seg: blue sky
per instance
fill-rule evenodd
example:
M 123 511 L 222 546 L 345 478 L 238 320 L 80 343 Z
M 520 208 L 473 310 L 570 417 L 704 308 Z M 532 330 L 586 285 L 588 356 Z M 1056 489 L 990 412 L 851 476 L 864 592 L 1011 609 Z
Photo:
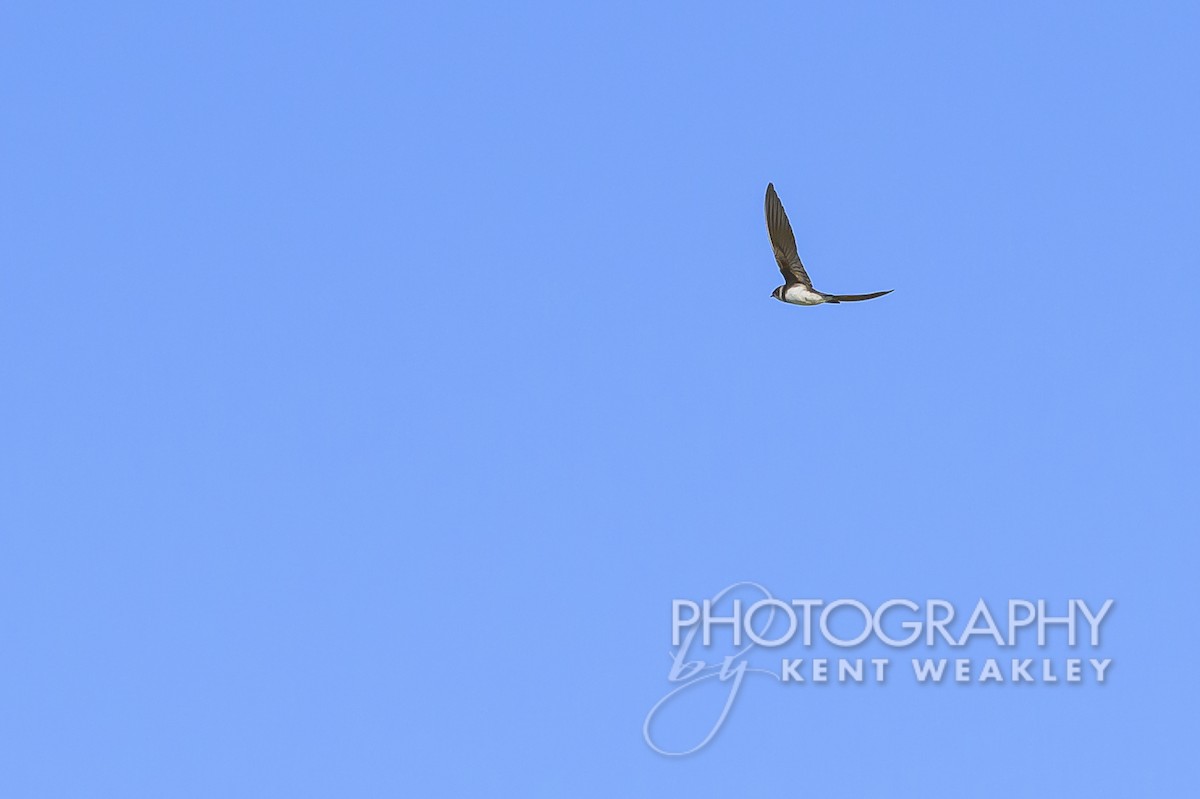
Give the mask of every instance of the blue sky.
M 1200 214 L 1199 12 L 1190 4 L 519 4 L 127 4 L 87 8 L 16 2 L 0 10 L 0 359 L 5 377 L 0 403 L 0 792 L 7 796 L 595 796 L 812 794 L 830 796 L 1180 795 L 1195 787 L 1195 600 Z M 668 690 L 671 599 L 702 599 L 745 579 L 784 597 L 948 599 L 968 609 L 980 598 L 1116 599 L 1102 648 L 1115 663 L 1105 686 L 751 686 L 711 745 L 686 759 L 657 756 L 641 738 L 645 714 Z M 798 309 L 768 297 L 779 282 L 761 215 L 766 182 L 777 185 L 817 288 L 841 294 L 896 289 L 871 303 Z

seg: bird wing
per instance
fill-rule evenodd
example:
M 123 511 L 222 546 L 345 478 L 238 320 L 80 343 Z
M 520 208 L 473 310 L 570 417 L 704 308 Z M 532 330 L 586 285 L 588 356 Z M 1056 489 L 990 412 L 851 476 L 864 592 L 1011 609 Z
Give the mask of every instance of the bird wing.
M 872 299 L 892 293 L 893 289 L 865 294 L 855 295 L 825 295 L 827 302 L 835 303 L 846 302 L 854 302 Z
M 786 285 L 800 284 L 811 290 L 812 283 L 798 254 L 794 234 L 787 216 L 772 184 L 768 183 L 765 200 L 765 212 L 768 231 L 776 259 Z

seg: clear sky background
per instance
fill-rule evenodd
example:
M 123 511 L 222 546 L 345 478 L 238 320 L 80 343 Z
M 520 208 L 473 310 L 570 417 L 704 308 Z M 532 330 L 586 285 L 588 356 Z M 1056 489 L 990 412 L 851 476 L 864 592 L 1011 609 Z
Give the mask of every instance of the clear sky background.
M 1192 3 L 365 4 L 248 3 L 72 5 L 20 2 L 0 12 L 0 794 L 11 797 L 1184 795 L 1196 785 L 1197 350 L 1200 249 L 1200 13 Z M 670 600 L 707 597 L 736 580 L 755 580 L 783 597 L 1003 599 L 1117 599 L 1102 642 L 1115 663 L 1106 686 L 797 688 L 752 684 L 711 746 L 686 759 L 656 756 L 641 739 L 644 714 L 667 690 Z M 766 182 L 775 181 L 818 289 L 834 292 L 896 291 L 871 303 L 798 309 L 768 297 L 779 281 L 762 218 Z

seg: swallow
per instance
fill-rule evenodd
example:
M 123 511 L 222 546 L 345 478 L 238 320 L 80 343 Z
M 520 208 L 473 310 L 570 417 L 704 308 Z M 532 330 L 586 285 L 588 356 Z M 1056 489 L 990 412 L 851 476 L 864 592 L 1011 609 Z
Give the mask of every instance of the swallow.
M 842 295 L 826 294 L 815 289 L 798 254 L 794 235 L 790 223 L 773 185 L 769 183 L 766 191 L 765 212 L 768 232 L 778 266 L 784 278 L 784 284 L 774 289 L 771 296 L 785 303 L 809 306 L 827 303 L 856 302 L 888 295 L 892 290 L 856 295 Z

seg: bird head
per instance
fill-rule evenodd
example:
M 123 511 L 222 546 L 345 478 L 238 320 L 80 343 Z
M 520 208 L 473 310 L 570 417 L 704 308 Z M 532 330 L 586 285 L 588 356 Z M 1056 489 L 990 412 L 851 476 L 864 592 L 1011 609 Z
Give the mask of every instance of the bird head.
M 774 289 L 771 295 L 772 297 L 777 299 L 783 302 L 783 292 L 786 286 L 779 286 Z

